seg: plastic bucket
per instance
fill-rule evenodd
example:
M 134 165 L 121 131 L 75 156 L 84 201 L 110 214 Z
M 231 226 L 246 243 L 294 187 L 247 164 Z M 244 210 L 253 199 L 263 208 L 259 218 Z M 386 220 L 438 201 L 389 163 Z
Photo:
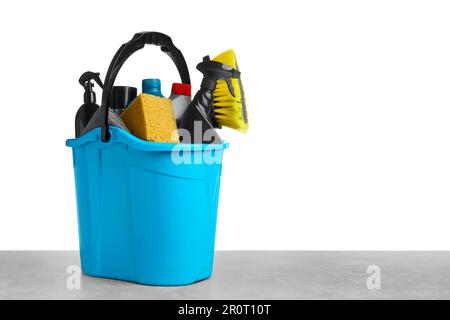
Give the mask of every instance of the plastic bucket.
M 212 273 L 216 225 L 223 151 L 229 145 L 199 145 L 156 143 L 141 140 L 118 128 L 110 127 L 111 139 L 102 143 L 100 127 L 76 139 L 67 140 L 67 146 L 72 147 L 76 187 L 81 264 L 83 272 L 89 275 L 130 281 L 151 285 L 185 285 L 210 277 Z

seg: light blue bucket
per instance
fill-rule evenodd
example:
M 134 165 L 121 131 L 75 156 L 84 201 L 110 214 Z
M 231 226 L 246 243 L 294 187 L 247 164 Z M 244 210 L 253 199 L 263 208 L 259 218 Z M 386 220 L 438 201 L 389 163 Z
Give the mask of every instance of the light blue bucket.
M 109 127 L 111 138 L 107 143 L 102 141 L 100 127 L 76 139 L 67 140 L 67 146 L 72 147 L 76 186 L 81 263 L 83 272 L 91 276 L 119 279 L 150 285 L 184 285 L 208 278 L 212 275 L 216 225 L 223 151 L 229 144 L 211 145 L 170 144 L 143 141 L 116 127 Z

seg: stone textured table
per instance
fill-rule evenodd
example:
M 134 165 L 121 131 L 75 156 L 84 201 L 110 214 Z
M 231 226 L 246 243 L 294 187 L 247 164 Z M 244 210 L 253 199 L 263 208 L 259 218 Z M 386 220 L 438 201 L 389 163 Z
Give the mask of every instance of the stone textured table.
M 0 251 L 0 299 L 450 299 L 450 252 L 328 252 L 306 251 L 220 251 L 216 253 L 214 274 L 212 278 L 189 286 L 177 287 L 152 287 L 114 280 L 93 278 L 85 275 L 81 276 L 80 289 L 69 289 L 67 285 L 69 275 L 67 271 L 69 266 L 79 266 L 79 252 L 67 251 Z M 379 270 L 380 289 L 368 289 L 367 280 L 375 274 L 366 273 L 370 265 L 374 266 L 368 271 Z

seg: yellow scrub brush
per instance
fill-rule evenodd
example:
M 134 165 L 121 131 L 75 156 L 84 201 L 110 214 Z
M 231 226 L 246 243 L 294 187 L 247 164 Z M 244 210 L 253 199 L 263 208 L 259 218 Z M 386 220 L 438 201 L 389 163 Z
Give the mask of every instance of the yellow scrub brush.
M 247 113 L 244 96 L 240 79 L 240 72 L 237 68 L 236 58 L 233 51 L 230 50 L 218 56 L 216 59 L 226 61 L 232 65 L 224 63 L 220 61 L 210 60 L 209 56 L 204 57 L 202 62 L 197 65 L 197 68 L 204 76 L 199 90 L 187 108 L 180 121 L 179 129 L 183 129 L 183 142 L 186 142 L 184 136 L 187 130 L 189 134 L 191 143 L 223 143 L 217 132 L 213 129 L 225 126 L 244 132 L 248 130 L 248 122 Z
M 235 96 L 232 96 L 225 80 L 218 80 L 216 88 L 213 92 L 214 99 L 213 104 L 215 117 L 218 124 L 238 130 L 242 132 L 247 132 L 248 128 L 248 118 L 244 92 L 242 82 L 240 77 L 231 79 L 231 84 L 234 89 Z M 236 56 L 234 50 L 230 49 L 217 56 L 212 60 L 229 66 L 234 69 L 239 71 Z

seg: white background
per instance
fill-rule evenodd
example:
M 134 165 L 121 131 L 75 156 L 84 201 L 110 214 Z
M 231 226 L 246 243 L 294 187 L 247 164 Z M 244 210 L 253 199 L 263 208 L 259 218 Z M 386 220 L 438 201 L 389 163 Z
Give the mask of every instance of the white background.
M 0 124 L 1 149 L 0 158 L 0 249 L 78 249 L 78 241 L 71 150 L 65 146 L 65 140 L 74 136 L 74 115 L 82 102 L 83 91 L 77 81 L 82 72 L 89 70 L 105 73 L 115 51 L 137 31 L 159 31 L 169 34 L 187 58 L 196 91 L 201 80 L 195 66 L 205 54 L 215 55 L 231 47 L 237 52 L 246 92 L 251 127 L 247 136 L 227 129 L 221 135 L 232 144 L 224 159 L 217 237 L 217 249 L 384 249 L 450 249 L 450 5 L 444 1 L 192 1 L 42 1 L 2 1 L 0 5 L 0 82 L 2 120 Z M 169 59 L 156 48 L 145 48 L 127 62 L 116 84 L 139 86 L 143 77 L 160 77 L 167 96 L 172 82 L 178 81 L 176 70 Z

